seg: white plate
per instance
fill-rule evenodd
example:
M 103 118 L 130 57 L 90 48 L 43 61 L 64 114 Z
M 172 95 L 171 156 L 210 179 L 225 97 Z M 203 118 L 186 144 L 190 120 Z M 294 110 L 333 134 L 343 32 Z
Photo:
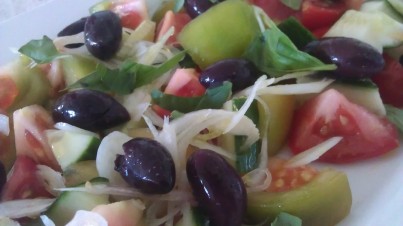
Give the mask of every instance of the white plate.
M 346 165 L 332 165 L 330 166 L 346 172 L 348 175 L 353 195 L 353 204 L 351 212 L 349 216 L 341 222 L 338 226 L 403 226 L 403 151 L 401 147 L 399 150 L 382 157 L 354 164 Z M 74 21 L 88 14 L 88 8 L 99 0 L 56 0 L 34 10 L 7 21 L 0 23 L 0 64 L 4 64 L 17 56 L 10 51 L 10 47 L 17 48 L 32 39 L 40 39 L 44 34 L 53 37 L 64 27 Z

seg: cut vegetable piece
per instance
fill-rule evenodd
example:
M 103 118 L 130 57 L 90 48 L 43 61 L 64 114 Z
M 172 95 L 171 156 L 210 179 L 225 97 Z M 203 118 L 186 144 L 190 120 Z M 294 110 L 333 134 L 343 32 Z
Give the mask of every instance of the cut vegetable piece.
M 254 14 L 253 8 L 246 2 L 239 0 L 231 0 L 217 4 L 201 15 L 194 19 L 183 28 L 182 32 L 177 36 L 180 43 L 188 52 L 197 65 L 204 68 L 222 59 L 240 57 L 243 53 L 251 41 L 259 32 L 259 27 Z
M 393 7 L 394 9 L 402 15 L 403 15 L 403 2 L 400 0 L 387 0 Z
M 57 160 L 63 171 L 70 165 L 77 162 L 87 160 L 95 160 L 96 156 L 97 150 L 101 141 L 97 137 L 86 134 L 57 130 L 48 130 L 46 133 L 48 141 Z
M 49 217 L 56 225 L 64 225 L 70 221 L 78 210 L 92 210 L 95 206 L 103 204 L 108 204 L 109 195 L 99 194 L 94 194 L 86 192 L 72 191 L 64 191 L 49 208 L 44 214 Z M 97 183 L 106 183 L 98 181 Z
M 267 94 L 259 96 L 268 106 L 270 112 L 264 112 L 263 106 L 259 106 L 260 115 L 264 115 L 269 122 L 269 126 L 267 135 L 268 143 L 268 153 L 270 157 L 278 153 L 284 145 L 289 132 L 293 116 L 293 114 L 296 104 L 296 100 L 294 95 L 284 95 Z
M 78 210 L 74 215 L 70 222 L 67 223 L 66 226 L 80 226 L 84 225 L 99 226 L 108 226 L 108 222 L 99 214 L 91 211 L 83 210 Z
M 346 216 L 349 212 L 351 207 L 352 201 L 351 193 L 347 177 L 344 173 L 331 170 L 324 170 L 309 183 L 300 187 L 284 192 L 262 192 L 249 194 L 248 199 L 248 206 L 247 211 L 250 218 L 257 222 L 261 222 L 265 220 L 273 221 L 278 214 L 282 212 L 287 212 L 302 219 L 303 225 L 316 226 L 332 226 L 336 224 Z
M 203 214 L 199 208 L 189 208 L 189 210 L 185 210 L 183 213 L 183 217 L 174 225 L 176 226 L 202 226 L 209 225 L 209 219 Z
M 65 57 L 61 59 L 66 85 L 69 86 L 73 84 L 84 77 L 95 71 L 96 66 L 95 62 L 89 59 L 78 56 L 68 56 L 70 57 Z
M 381 53 L 384 47 L 394 47 L 403 43 L 403 25 L 382 12 L 361 12 L 353 10 L 348 10 L 330 29 L 325 35 L 325 37 L 338 37 L 338 36 L 354 38 L 360 40 L 369 44 L 376 48 Z
M 72 164 L 65 168 L 63 172 L 63 175 L 65 179 L 65 184 L 67 187 L 72 186 L 76 186 L 90 180 L 94 178 L 99 177 L 98 172 L 96 168 L 96 164 L 94 160 L 90 160 L 86 161 L 83 161 Z
M 365 12 L 373 12 L 375 13 L 382 12 L 401 23 L 403 22 L 403 16 L 396 11 L 387 0 L 382 0 L 384 1 L 369 1 L 364 3 L 361 7 L 360 11 Z M 399 1 L 401 0 L 397 0 Z
M 120 226 L 124 225 L 131 226 L 138 226 L 138 224 L 143 215 L 143 211 L 145 208 L 144 204 L 140 200 L 136 200 L 130 199 L 132 200 L 126 200 L 109 204 L 99 205 L 95 207 L 92 211 L 99 214 L 104 217 L 107 222 L 108 222 L 108 226 Z

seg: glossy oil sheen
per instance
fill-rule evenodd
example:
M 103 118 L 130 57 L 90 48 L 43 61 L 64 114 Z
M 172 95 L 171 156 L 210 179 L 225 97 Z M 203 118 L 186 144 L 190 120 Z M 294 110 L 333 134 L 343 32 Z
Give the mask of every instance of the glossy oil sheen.
M 55 122 L 64 122 L 91 131 L 98 131 L 108 129 L 130 120 L 130 117 L 128 112 L 122 105 L 109 95 L 98 91 L 85 89 L 69 92 L 62 96 L 55 102 L 52 113 L 52 116 Z
M 225 225 L 240 226 L 246 211 L 246 200 L 247 200 L 245 187 L 242 180 L 233 167 L 228 164 L 225 159 L 218 154 L 210 150 L 201 149 L 194 152 L 188 159 L 186 168 L 187 176 L 196 200 L 201 208 L 208 216 L 213 226 L 221 226 Z
M 164 194 L 170 192 L 173 188 L 175 184 L 175 166 L 172 158 L 168 150 L 157 141 L 147 138 L 135 138 L 123 144 L 124 155 L 118 155 L 115 161 L 115 170 L 119 172 L 123 178 L 128 184 L 146 194 Z
M 199 15 L 206 11 L 214 5 L 216 4 L 209 0 L 185 0 L 184 5 L 184 7 L 191 18 L 195 18 Z

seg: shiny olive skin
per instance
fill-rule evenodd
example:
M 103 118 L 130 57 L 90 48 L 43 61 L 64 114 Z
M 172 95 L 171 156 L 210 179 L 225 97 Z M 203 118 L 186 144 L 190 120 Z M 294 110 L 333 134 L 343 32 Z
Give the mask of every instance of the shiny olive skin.
M 200 207 L 209 218 L 212 226 L 221 226 L 225 225 L 240 226 L 244 217 L 246 210 L 247 196 L 245 186 L 242 180 L 233 167 L 227 163 L 225 159 L 218 154 L 210 150 L 202 149 L 198 149 L 188 159 L 186 167 L 187 177 L 193 191 L 194 196 Z
M 213 3 L 213 1 L 207 0 L 185 0 L 184 5 L 184 7 L 186 11 L 191 18 L 195 18 L 201 14 L 206 11 L 214 5 L 221 1 L 217 1 L 217 3 Z
M 344 37 L 329 37 L 310 42 L 303 50 L 325 63 L 334 63 L 338 68 L 334 71 L 325 73 L 337 79 L 356 79 L 369 78 L 378 73 L 384 68 L 385 64 L 383 57 L 375 48 L 368 44 L 356 39 Z
M 7 176 L 6 170 L 4 165 L 1 161 L 0 164 L 0 194 L 2 190 L 5 184 L 6 184 Z
M 201 72 L 199 79 L 202 85 L 206 88 L 211 88 L 219 86 L 223 84 L 223 82 L 227 81 L 232 83 L 232 91 L 234 92 L 239 91 L 252 85 L 262 73 L 256 68 L 254 64 L 249 61 L 242 59 L 225 59 L 218 62 L 210 66 Z
M 124 155 L 117 155 L 115 162 L 115 170 L 120 173 L 122 177 L 128 184 L 146 194 L 164 194 L 170 192 L 174 187 L 176 178 L 176 174 L 174 162 L 170 154 L 166 148 L 157 141 L 147 138 L 135 138 L 123 144 Z
M 118 15 L 117 15 L 111 11 L 105 10 L 107 11 L 100 11 L 96 12 L 89 16 L 85 23 L 84 32 L 85 44 L 89 52 L 94 56 L 101 60 L 107 60 L 113 57 L 118 50 L 120 46 L 122 39 L 122 28 L 121 21 Z
M 108 129 L 121 124 L 130 120 L 130 116 L 127 110 L 122 105 L 109 95 L 99 91 L 85 89 L 81 89 L 66 93 L 58 99 L 55 102 L 52 112 L 52 116 L 55 122 L 64 122 L 91 131 L 98 131 Z

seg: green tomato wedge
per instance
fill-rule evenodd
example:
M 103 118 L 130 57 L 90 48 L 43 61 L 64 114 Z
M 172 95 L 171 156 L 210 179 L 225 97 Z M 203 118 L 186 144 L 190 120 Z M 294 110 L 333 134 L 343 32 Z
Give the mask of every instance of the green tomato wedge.
M 214 6 L 196 18 L 186 25 L 178 36 L 179 42 L 189 54 L 197 65 L 204 68 L 222 59 L 240 57 L 253 39 L 260 33 L 259 27 L 255 17 L 253 7 L 245 1 L 239 0 L 228 0 Z
M 298 188 L 285 192 L 262 192 L 249 194 L 248 199 L 248 205 L 247 210 L 248 216 L 256 222 L 261 222 L 268 219 L 270 222 L 274 220 L 276 216 L 282 212 L 288 213 L 298 217 L 302 220 L 304 226 L 333 226 L 347 216 L 350 211 L 352 203 L 352 197 L 347 176 L 343 173 L 334 170 L 326 169 L 319 174 L 309 183 Z

